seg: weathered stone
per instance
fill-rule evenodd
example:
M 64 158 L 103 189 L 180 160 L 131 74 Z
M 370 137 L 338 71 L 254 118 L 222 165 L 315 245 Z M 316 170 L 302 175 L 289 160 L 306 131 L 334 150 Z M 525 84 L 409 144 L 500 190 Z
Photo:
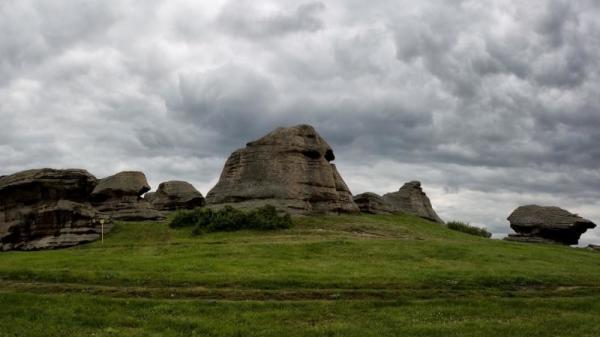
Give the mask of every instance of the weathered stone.
M 110 221 L 96 212 L 88 202 L 88 198 L 97 183 L 96 178 L 84 170 L 72 169 L 65 170 L 45 169 L 35 169 L 21 172 L 0 178 L 0 250 L 31 250 L 67 247 L 95 240 L 100 237 L 102 222 L 105 222 L 107 233 L 111 228 Z
M 197 190 L 189 183 L 182 181 L 170 181 L 161 183 L 155 193 L 148 193 L 143 197 L 150 202 L 155 209 L 162 211 L 171 211 L 179 209 L 192 209 L 204 206 L 205 200 L 201 193 Z
M 571 245 L 577 244 L 580 237 L 587 229 L 594 228 L 597 226 L 589 220 L 583 218 L 558 207 L 547 207 L 535 205 L 520 206 L 510 214 L 508 218 L 511 228 L 518 234 L 510 234 L 505 240 L 528 242 L 550 242 Z
M 394 212 L 402 212 L 416 215 L 429 220 L 443 224 L 443 220 L 439 217 L 433 209 L 429 199 L 422 189 L 420 181 L 412 181 L 405 184 L 396 192 L 390 193 L 383 195 L 383 199 L 392 206 Z
M 218 183 L 207 195 L 207 204 L 212 205 L 234 205 L 241 208 L 252 208 L 267 204 L 292 213 L 301 214 L 351 212 L 359 212 L 358 208 L 352 200 L 352 195 L 334 165 L 329 162 L 335 159 L 332 149 L 323 138 L 318 135 L 312 126 L 300 125 L 292 127 L 277 129 L 258 140 L 247 144 L 246 148 L 240 149 L 231 154 L 226 163 Z
M 102 213 L 110 216 L 115 220 L 132 221 L 155 220 L 163 217 L 160 212 L 152 208 L 149 202 L 141 197 L 145 193 L 151 189 L 143 172 L 125 171 L 100 180 L 91 195 L 92 203 L 95 208 Z
M 143 195 L 143 199 L 147 201 L 151 204 L 152 204 L 156 197 L 156 192 L 147 192 L 147 193 Z
M 392 205 L 391 205 L 379 195 L 371 192 L 366 192 L 353 197 L 354 202 L 356 203 L 359 208 L 361 212 L 365 213 L 374 214 L 389 214 L 394 212 Z

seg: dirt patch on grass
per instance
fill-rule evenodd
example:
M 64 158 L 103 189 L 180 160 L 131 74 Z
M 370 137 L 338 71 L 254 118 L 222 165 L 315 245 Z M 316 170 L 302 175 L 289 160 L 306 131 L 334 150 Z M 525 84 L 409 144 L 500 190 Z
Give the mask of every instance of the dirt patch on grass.
M 528 289 L 518 289 L 510 291 L 496 289 L 482 290 L 414 289 L 302 289 L 280 289 L 276 290 L 254 289 L 191 287 L 123 287 L 68 283 L 5 281 L 0 281 L 0 292 L 15 292 L 67 294 L 73 293 L 123 298 L 130 298 L 195 299 L 203 300 L 240 301 L 254 300 L 259 301 L 300 301 L 373 300 L 387 300 L 392 301 L 416 299 L 422 300 L 446 298 L 487 297 L 570 297 L 596 295 L 600 295 L 600 287 L 565 287 Z

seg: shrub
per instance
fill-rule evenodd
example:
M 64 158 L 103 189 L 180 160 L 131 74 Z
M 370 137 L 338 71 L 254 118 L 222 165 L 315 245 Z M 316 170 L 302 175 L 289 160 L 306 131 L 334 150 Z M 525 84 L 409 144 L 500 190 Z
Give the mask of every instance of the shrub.
M 493 235 L 485 229 L 473 226 L 470 225 L 470 224 L 458 221 L 451 221 L 446 224 L 446 225 L 449 229 L 462 232 L 473 235 L 489 238 Z
M 170 227 L 175 228 L 187 227 L 192 226 L 196 223 L 196 219 L 198 218 L 198 212 L 195 210 L 179 210 L 175 212 L 175 213 L 169 224 Z
M 291 215 L 287 214 L 279 215 L 275 207 L 267 204 L 266 206 L 245 212 L 229 206 L 219 210 L 215 210 L 206 208 L 184 211 L 178 211 L 172 219 L 169 226 L 173 228 L 189 227 L 193 227 L 192 234 L 197 235 L 205 232 L 226 231 L 234 231 L 247 229 L 264 230 L 268 230 L 290 228 L 292 225 Z

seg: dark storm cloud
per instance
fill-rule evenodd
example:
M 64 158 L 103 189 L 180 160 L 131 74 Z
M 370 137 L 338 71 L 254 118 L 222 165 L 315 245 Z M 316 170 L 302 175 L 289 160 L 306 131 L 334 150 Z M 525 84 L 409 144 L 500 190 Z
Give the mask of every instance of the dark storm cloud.
M 360 0 L 319 2 L 267 1 L 220 1 L 199 3 L 188 1 L 9 1 L 0 2 L 0 123 L 0 175 L 39 166 L 84 167 L 101 177 L 123 169 L 144 169 L 153 185 L 165 179 L 186 179 L 196 184 L 205 193 L 215 183 L 227 154 L 280 125 L 312 123 L 335 149 L 338 166 L 354 193 L 372 190 L 381 194 L 398 188 L 406 180 L 421 179 L 440 215 L 485 225 L 496 233 L 507 233 L 506 214 L 521 203 L 558 204 L 600 222 L 600 206 L 600 130 L 600 7 L 596 1 L 530 1 L 496 0 L 484 3 L 477 1 L 383 1 L 371 4 Z M 586 240 L 600 240 L 595 231 Z

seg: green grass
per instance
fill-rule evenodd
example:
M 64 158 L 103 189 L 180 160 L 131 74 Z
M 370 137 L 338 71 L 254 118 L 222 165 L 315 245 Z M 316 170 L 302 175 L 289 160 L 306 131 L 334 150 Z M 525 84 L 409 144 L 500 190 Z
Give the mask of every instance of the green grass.
M 592 297 L 537 299 L 498 298 L 379 301 L 370 301 L 218 302 L 183 300 L 128 299 L 56 294 L 50 295 L 0 294 L 0 336 L 57 336 L 267 336 L 342 336 L 346 337 L 419 336 L 504 337 L 563 336 L 600 337 L 600 326 L 597 315 L 600 311 L 600 301 Z
M 491 240 L 454 231 L 440 225 L 408 215 L 374 216 L 297 217 L 292 229 L 272 231 L 215 232 L 193 237 L 190 228 L 172 229 L 165 223 L 119 223 L 104 241 L 63 250 L 32 252 L 8 252 L 0 254 L 0 336 L 87 336 L 173 336 L 337 336 L 600 336 L 600 253 L 553 245 L 539 245 Z

